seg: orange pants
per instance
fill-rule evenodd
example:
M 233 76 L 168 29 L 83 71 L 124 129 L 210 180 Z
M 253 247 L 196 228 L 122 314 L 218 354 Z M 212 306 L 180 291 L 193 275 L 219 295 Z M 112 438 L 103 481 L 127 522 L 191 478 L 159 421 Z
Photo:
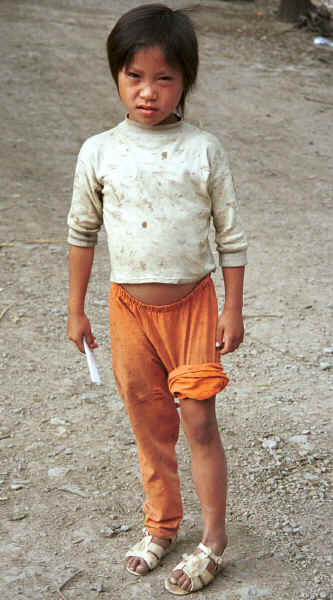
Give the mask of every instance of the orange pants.
M 149 533 L 164 538 L 175 537 L 183 515 L 175 447 L 178 438 L 180 420 L 174 398 L 204 400 L 212 397 L 227 385 L 228 379 L 217 359 L 216 347 L 217 303 L 214 284 L 208 275 L 190 293 L 180 300 L 169 305 L 157 306 L 148 305 L 134 298 L 118 284 L 112 283 L 110 290 L 110 324 L 112 363 L 118 389 L 127 410 L 136 439 L 141 473 L 146 499 L 144 506 L 145 525 Z

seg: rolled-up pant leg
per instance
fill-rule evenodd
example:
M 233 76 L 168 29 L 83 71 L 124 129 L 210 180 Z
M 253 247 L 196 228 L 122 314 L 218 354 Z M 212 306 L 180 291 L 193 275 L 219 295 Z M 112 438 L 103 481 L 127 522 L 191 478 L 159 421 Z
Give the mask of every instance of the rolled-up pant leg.
M 179 433 L 179 418 L 175 404 L 168 388 L 167 373 L 156 352 L 144 333 L 137 319 L 123 300 L 118 286 L 112 286 L 110 292 L 110 324 L 112 363 L 117 386 L 128 413 L 136 440 L 141 474 L 146 497 L 144 506 L 145 524 L 150 534 L 165 538 L 173 537 L 177 532 L 183 515 L 175 449 Z

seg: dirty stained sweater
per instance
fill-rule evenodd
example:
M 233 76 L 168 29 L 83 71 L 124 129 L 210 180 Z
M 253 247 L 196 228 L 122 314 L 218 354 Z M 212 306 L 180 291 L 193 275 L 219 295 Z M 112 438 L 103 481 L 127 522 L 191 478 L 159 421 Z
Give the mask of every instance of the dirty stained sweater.
M 218 139 L 213 135 L 183 121 L 169 125 L 145 126 L 127 118 L 114 128 L 90 138 L 83 144 L 78 157 L 75 175 L 72 202 L 68 218 L 69 231 L 68 242 L 75 246 L 90 247 L 97 243 L 97 235 L 103 223 L 106 230 L 111 263 L 110 280 L 119 283 L 138 283 L 155 282 L 177 284 L 198 281 L 217 268 L 209 241 L 209 231 L 212 220 L 215 230 L 215 240 L 221 266 L 241 266 L 246 264 L 247 239 L 242 226 L 227 157 Z

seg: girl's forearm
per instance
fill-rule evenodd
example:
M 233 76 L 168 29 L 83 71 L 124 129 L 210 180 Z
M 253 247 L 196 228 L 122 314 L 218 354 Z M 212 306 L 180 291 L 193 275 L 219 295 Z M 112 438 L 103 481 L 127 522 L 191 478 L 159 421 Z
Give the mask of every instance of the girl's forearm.
M 84 305 L 86 293 L 90 276 L 94 258 L 94 247 L 82 247 L 70 245 L 69 252 L 69 288 L 68 309 L 70 314 L 84 314 Z
M 225 299 L 224 308 L 229 309 L 242 310 L 243 304 L 243 296 L 244 274 L 245 269 L 244 266 L 239 267 L 222 267 L 225 291 Z

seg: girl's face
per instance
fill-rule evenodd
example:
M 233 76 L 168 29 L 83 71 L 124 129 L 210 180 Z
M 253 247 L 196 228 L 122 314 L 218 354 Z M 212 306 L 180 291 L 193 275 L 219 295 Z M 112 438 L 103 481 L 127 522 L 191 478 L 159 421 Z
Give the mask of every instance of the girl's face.
M 174 112 L 181 98 L 183 91 L 183 78 L 181 72 L 172 67 L 166 62 L 164 54 L 159 46 L 141 49 L 135 54 L 132 61 L 128 67 L 124 66 L 118 77 L 118 88 L 120 97 L 129 114 L 129 118 L 142 124 L 149 125 L 165 124 L 175 122 L 176 118 Z

